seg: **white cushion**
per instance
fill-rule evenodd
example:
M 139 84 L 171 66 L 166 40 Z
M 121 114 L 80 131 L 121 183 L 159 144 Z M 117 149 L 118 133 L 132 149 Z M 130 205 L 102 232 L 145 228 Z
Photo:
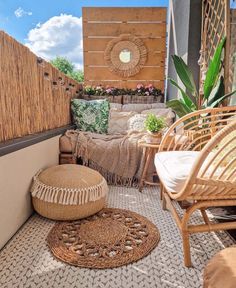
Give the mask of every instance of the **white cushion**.
M 132 131 L 137 131 L 141 132 L 145 131 L 145 122 L 147 115 L 137 114 L 133 116 L 128 120 L 128 129 Z
M 160 152 L 155 155 L 155 159 L 154 161 L 157 173 L 161 181 L 167 190 L 169 192 L 173 193 L 177 193 L 181 191 L 184 186 L 187 179 L 189 175 L 194 163 L 200 152 L 196 151 L 168 151 L 164 152 Z

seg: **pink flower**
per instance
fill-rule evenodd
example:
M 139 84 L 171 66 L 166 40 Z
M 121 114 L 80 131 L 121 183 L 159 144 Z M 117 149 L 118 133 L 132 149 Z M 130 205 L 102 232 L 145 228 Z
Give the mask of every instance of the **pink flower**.
M 149 92 L 152 93 L 154 89 L 153 87 L 151 88 L 149 88 Z
M 107 88 L 106 91 L 106 93 L 111 93 L 112 92 L 112 88 Z
M 148 86 L 149 90 L 151 88 L 153 88 L 153 86 L 154 85 L 150 84 Z
M 141 90 L 139 89 L 143 88 L 143 85 L 141 84 L 137 84 L 137 89 Z

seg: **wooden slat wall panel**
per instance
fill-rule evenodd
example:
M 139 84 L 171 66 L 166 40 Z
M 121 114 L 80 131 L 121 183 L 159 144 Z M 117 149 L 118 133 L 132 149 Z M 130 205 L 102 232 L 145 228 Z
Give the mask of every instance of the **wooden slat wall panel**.
M 111 7 L 101 8 L 85 7 L 87 8 L 83 8 L 83 20 L 86 21 L 162 21 L 162 22 L 166 21 L 166 8 L 161 7 L 159 8 L 143 8 L 135 7 L 129 8 L 125 7 L 113 8 Z
M 153 78 L 153 79 L 164 80 L 164 67 L 156 68 L 158 67 L 150 67 L 142 69 L 138 74 L 128 78 L 130 80 L 149 80 Z M 91 79 L 104 80 L 110 79 L 111 80 L 120 80 L 119 76 L 110 72 L 110 70 L 105 67 L 87 67 L 87 73 L 89 73 Z
M 84 63 L 85 85 L 100 85 L 133 88 L 139 83 L 147 84 L 152 82 L 157 87 L 164 90 L 165 61 L 166 53 L 166 8 L 83 8 L 83 27 Z M 142 70 L 137 74 L 128 78 L 122 78 L 111 72 L 110 71 L 104 58 L 104 52 L 109 42 L 113 39 L 120 36 L 122 34 L 132 34 L 142 39 L 148 51 L 148 58 Z
M 104 53 L 96 52 L 85 52 L 84 55 L 84 62 L 86 66 L 96 66 L 94 65 L 103 66 L 107 66 L 107 64 L 104 58 Z M 165 53 L 163 52 L 161 53 L 154 51 L 148 53 L 148 58 L 146 64 L 145 62 L 145 66 L 159 66 L 163 67 L 165 64 Z
M 88 37 L 84 38 L 84 44 L 83 42 L 84 50 L 85 52 L 90 51 L 103 51 L 105 50 L 107 45 L 111 39 L 112 38 L 86 38 Z M 143 36 L 139 38 L 141 38 L 148 49 L 148 51 L 161 51 L 165 52 L 166 50 L 166 36 L 160 39 L 161 38 L 142 38 Z
M 19 137 L 64 126 L 71 123 L 70 110 L 70 102 L 71 98 L 76 96 L 76 92 L 81 86 L 78 82 L 74 81 L 45 61 L 39 64 L 38 59 L 29 49 L 2 31 L 0 31 L 0 103 L 0 142 Z
M 85 28 L 84 26 L 83 33 L 84 37 L 93 36 L 111 36 L 123 34 L 130 34 L 135 35 L 139 37 L 139 36 L 143 35 L 147 37 L 165 37 L 166 35 L 166 23 L 154 24 L 148 23 L 150 24 L 136 23 L 135 24 L 123 23 L 119 24 L 115 23 L 86 23 Z

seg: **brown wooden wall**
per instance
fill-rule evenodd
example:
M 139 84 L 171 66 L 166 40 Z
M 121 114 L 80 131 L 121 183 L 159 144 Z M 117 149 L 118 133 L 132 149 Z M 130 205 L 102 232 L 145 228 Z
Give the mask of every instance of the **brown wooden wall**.
M 84 63 L 85 85 L 97 85 L 101 84 L 123 88 L 134 88 L 139 82 L 144 84 L 151 83 L 162 90 L 164 89 L 165 67 L 166 45 L 166 8 L 83 8 L 83 34 L 84 56 Z M 104 59 L 104 52 L 108 42 L 122 34 L 130 34 L 138 37 L 142 39 L 146 46 L 148 51 L 148 58 L 145 65 L 138 74 L 128 78 L 122 78 L 111 72 L 110 71 Z
M 2 31 L 0 31 L 0 142 L 7 140 L 64 126 L 71 123 L 70 110 L 70 99 L 76 95 L 81 85 L 77 82 L 71 79 L 61 72 L 45 61 L 40 62 L 38 57 L 34 54 L 26 47 Z

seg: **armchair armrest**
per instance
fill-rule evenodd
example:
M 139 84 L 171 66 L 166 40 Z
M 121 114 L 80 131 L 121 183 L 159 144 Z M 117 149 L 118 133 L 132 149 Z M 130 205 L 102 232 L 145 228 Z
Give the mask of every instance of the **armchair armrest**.
M 159 152 L 164 151 L 189 150 L 198 151 L 203 150 L 203 148 L 216 133 L 223 128 L 228 124 L 230 119 L 233 120 L 236 115 L 236 106 L 228 106 L 230 107 L 211 108 L 199 110 L 188 114 L 180 118 L 174 123 L 171 125 L 164 135 L 160 144 Z

